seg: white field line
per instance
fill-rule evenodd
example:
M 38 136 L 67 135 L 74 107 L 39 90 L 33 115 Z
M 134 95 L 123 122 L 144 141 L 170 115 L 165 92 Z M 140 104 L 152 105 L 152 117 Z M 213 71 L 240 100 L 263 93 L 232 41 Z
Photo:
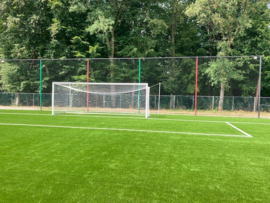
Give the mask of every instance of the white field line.
M 240 132 L 244 134 L 248 137 L 254 137 L 244 131 L 240 129 L 228 122 L 225 123 L 227 124 Z
M 108 118 L 118 118 L 122 119 L 123 118 L 134 119 L 145 120 L 145 118 L 143 117 L 139 118 L 137 117 L 125 116 L 127 117 L 119 116 L 105 116 L 99 115 L 101 116 L 82 115 L 68 115 L 60 114 L 62 115 L 57 115 L 55 116 L 68 117 L 91 117 Z M 194 120 L 176 119 L 171 119 L 153 118 L 147 118 L 150 120 L 158 120 L 171 121 L 175 121 L 192 122 L 201 122 L 218 123 L 224 123 L 227 121 L 212 121 L 198 120 Z M 22 113 L 4 113 L 0 112 L 0 114 L 8 114 L 21 115 L 25 115 L 42 116 L 53 116 L 50 114 L 40 114 Z M 263 123 L 245 122 L 229 122 L 231 123 L 248 124 L 257 124 L 266 125 L 270 125 L 270 123 Z
M 40 127 L 53 128 L 57 128 L 76 129 L 81 129 L 94 130 L 98 130 L 117 131 L 122 131 L 139 132 L 158 133 L 178 134 L 196 135 L 213 136 L 218 136 L 235 137 L 246 137 L 248 136 L 240 135 L 221 134 L 202 133 L 183 132 L 164 131 L 146 130 L 127 129 L 109 128 L 88 127 L 84 127 L 68 126 L 64 126 L 46 125 L 26 124 L 22 124 L 4 123 L 0 123 L 0 125 L 5 126 L 19 126 L 36 127 Z
M 99 115 L 101 116 L 81 115 L 69 115 L 62 114 L 58 115 L 53 115 L 55 116 L 68 117 L 87 117 L 92 118 L 96 117 L 101 118 L 106 118 L 121 119 L 125 118 L 130 119 L 144 120 L 146 119 L 145 117 L 141 117 L 123 116 L 113 116 L 111 115 L 105 116 Z M 170 121 L 189 122 L 193 122 L 212 123 L 226 123 L 226 121 L 216 121 L 198 120 L 194 120 L 176 119 L 172 119 L 154 118 L 147 118 L 148 121 L 149 120 L 153 120 Z M 20 115 L 25 115 L 42 116 L 52 116 L 51 114 L 40 114 L 22 113 L 4 113 L 0 112 L 0 116 L 2 113 L 3 115 L 7 114 Z M 264 123 L 248 122 L 244 122 L 230 121 L 229 123 L 243 124 L 260 125 L 270 125 L 270 123 Z

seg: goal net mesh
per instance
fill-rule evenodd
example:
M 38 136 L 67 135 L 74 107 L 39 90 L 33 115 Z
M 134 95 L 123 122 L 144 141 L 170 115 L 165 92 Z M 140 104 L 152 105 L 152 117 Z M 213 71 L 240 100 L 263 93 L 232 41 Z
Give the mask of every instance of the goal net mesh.
M 148 84 L 144 83 L 98 83 L 58 82 L 54 82 L 53 85 L 52 114 L 67 113 L 105 113 L 124 114 L 128 113 L 140 115 L 145 115 L 145 117 L 149 117 L 149 91 Z

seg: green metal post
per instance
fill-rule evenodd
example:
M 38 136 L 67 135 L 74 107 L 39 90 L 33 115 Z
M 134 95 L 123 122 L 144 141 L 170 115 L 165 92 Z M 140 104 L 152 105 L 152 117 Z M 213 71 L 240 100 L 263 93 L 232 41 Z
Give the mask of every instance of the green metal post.
M 141 83 L 141 59 L 139 59 L 139 70 L 138 79 L 138 83 Z M 140 90 L 138 92 L 138 113 L 140 113 Z M 140 86 L 138 87 L 140 88 Z
M 139 59 L 139 70 L 138 81 L 140 84 L 141 80 L 141 59 Z
M 42 112 L 42 60 L 40 60 L 40 109 Z

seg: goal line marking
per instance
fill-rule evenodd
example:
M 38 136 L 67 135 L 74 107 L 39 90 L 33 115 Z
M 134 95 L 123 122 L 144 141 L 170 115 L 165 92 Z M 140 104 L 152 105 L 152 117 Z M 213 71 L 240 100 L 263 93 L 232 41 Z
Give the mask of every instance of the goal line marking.
M 183 132 L 171 131 L 164 131 L 146 130 L 127 129 L 110 128 L 106 128 L 90 127 L 85 127 L 67 126 L 63 126 L 47 125 L 29 124 L 23 124 L 5 123 L 0 123 L 0 125 L 5 126 L 20 126 L 37 127 L 41 127 L 54 128 L 58 128 L 77 129 L 83 129 L 94 130 L 98 130 L 117 131 L 123 131 L 138 132 L 142 132 L 157 133 L 161 133 L 176 134 L 180 134 L 195 135 L 214 136 L 235 137 L 244 137 L 246 138 L 251 136 L 239 135 L 221 134 L 202 133 Z
M 244 134 L 248 137 L 254 137 L 244 131 L 240 129 L 228 122 L 225 123 L 227 124 L 240 132 Z
M 89 114 L 90 115 L 83 115 L 81 114 L 77 115 L 73 115 L 59 114 L 61 115 L 56 115 L 54 116 L 69 117 L 83 117 L 96 118 L 94 117 L 101 118 L 106 118 L 121 119 L 125 118 L 129 119 L 142 120 L 147 120 L 143 117 L 137 116 L 138 117 L 126 116 L 119 116 L 115 115 L 115 116 L 111 114 L 107 116 L 101 115 L 93 116 Z M 178 119 L 154 118 L 148 118 L 148 120 L 152 120 L 169 121 L 190 122 L 210 123 L 226 123 L 226 121 L 221 121 L 195 120 Z M 53 116 L 50 114 L 42 114 L 24 113 L 6 113 L 0 112 L 0 116 L 1 114 L 6 115 L 25 115 L 42 116 Z M 270 125 L 270 123 L 266 123 L 248 122 L 243 122 L 231 121 L 228 123 L 240 124 L 259 125 Z

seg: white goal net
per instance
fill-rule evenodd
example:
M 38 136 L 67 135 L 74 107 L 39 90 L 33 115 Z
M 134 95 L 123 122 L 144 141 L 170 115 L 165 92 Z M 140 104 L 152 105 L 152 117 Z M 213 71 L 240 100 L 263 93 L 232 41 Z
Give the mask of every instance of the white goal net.
M 150 116 L 149 105 L 149 94 L 150 89 L 147 83 L 92 83 L 70 82 L 53 82 L 52 99 L 52 114 L 65 113 L 105 113 L 124 114 L 128 113 L 130 114 L 145 115 L 146 118 Z

